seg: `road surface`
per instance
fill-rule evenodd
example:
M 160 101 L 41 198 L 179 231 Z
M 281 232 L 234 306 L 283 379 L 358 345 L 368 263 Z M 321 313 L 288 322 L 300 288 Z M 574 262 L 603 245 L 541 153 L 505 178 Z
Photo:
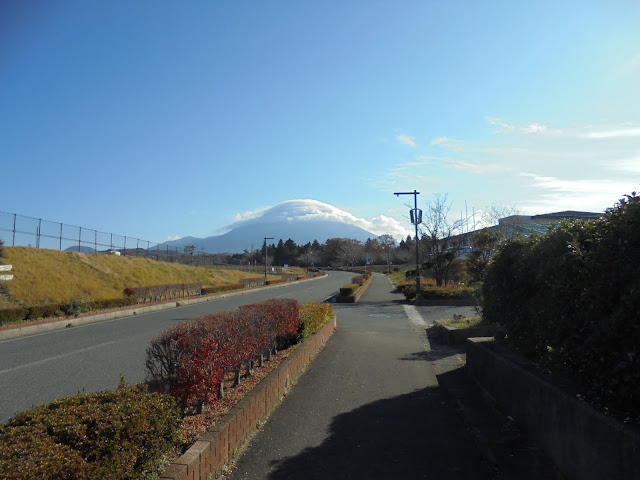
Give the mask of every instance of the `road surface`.
M 329 272 L 328 277 L 249 292 L 241 295 L 166 310 L 99 322 L 0 342 L 0 422 L 5 422 L 16 413 L 37 405 L 50 402 L 55 399 L 82 391 L 90 392 L 117 388 L 121 374 L 128 383 L 138 383 L 145 379 L 145 351 L 152 337 L 162 330 L 180 321 L 219 311 L 234 309 L 241 305 L 276 297 L 296 298 L 300 303 L 323 300 L 337 292 L 340 286 L 349 283 L 354 274 L 346 272 Z
M 469 314 L 465 308 L 424 308 L 418 315 L 415 307 L 402 305 L 403 296 L 392 293 L 388 278 L 378 274 L 357 305 L 333 305 L 338 321 L 338 329 L 284 401 L 274 412 L 237 461 L 230 478 L 234 480 L 279 479 L 490 479 L 483 456 L 439 385 L 434 364 L 435 358 L 425 334 L 425 320 L 441 319 L 443 311 Z M 424 315 L 438 317 L 423 319 Z

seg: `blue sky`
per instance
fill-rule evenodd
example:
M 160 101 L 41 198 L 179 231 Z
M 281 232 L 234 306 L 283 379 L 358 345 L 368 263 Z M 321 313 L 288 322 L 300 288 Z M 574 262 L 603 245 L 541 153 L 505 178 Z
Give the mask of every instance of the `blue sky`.
M 453 213 L 481 211 L 493 203 L 515 207 L 527 215 L 563 210 L 604 211 L 625 193 L 640 190 L 640 6 L 637 1 L 320 1 L 174 2 L 160 1 L 5 1 L 0 6 L 0 210 L 161 242 L 179 236 L 209 236 L 251 213 L 293 199 L 312 199 L 331 204 L 392 233 L 411 232 L 405 198 L 394 197 L 393 191 L 420 191 L 419 207 L 439 193 L 448 194 Z

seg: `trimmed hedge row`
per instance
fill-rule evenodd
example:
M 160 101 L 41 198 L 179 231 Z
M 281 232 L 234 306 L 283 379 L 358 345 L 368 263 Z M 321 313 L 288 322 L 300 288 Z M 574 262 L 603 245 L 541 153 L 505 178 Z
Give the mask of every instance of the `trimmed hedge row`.
M 240 279 L 240 283 L 247 287 L 251 287 L 262 286 L 266 284 L 264 277 L 259 277 L 257 278 L 246 278 Z
M 182 283 L 178 284 L 173 284 L 133 287 L 128 287 L 124 289 L 124 294 L 129 297 L 135 297 L 138 302 L 154 301 L 188 297 L 190 296 L 201 295 L 202 283 Z
M 426 300 L 471 300 L 475 298 L 476 289 L 472 287 L 459 285 L 449 285 L 445 287 L 439 287 L 428 285 L 422 285 L 419 298 Z M 416 298 L 416 289 L 415 285 L 403 285 L 397 289 L 409 300 Z
M 340 287 L 340 295 L 345 296 L 347 296 L 354 295 L 360 287 L 360 285 L 353 283 L 354 284 L 350 284 Z
M 241 283 L 231 284 L 206 287 L 201 288 L 201 295 L 205 295 L 210 294 L 235 290 L 244 289 L 245 285 Z
M 115 392 L 81 393 L 60 399 L 48 404 L 19 413 L 5 425 L 0 425 L 0 471 L 5 479 L 35 480 L 50 479 L 72 479 L 77 480 L 150 478 L 162 465 L 166 454 L 176 442 L 180 420 L 174 399 L 167 395 L 148 393 L 143 385 L 132 386 L 122 382 Z
M 222 386 L 226 372 L 233 370 L 238 384 L 242 366 L 247 366 L 247 374 L 251 374 L 255 361 L 296 341 L 299 324 L 299 305 L 294 299 L 272 299 L 256 304 L 247 305 L 235 311 L 225 311 L 180 323 L 164 330 L 152 340 L 146 351 L 147 380 L 154 389 L 168 393 L 175 397 L 183 413 L 192 408 L 199 412 L 203 405 L 223 396 Z
M 297 336 L 298 342 L 301 342 L 318 331 L 332 316 L 332 305 L 328 303 L 310 303 L 306 304 L 300 305 L 299 315 L 300 323 Z
M 58 304 L 50 304 L 36 305 L 28 307 L 13 307 L 0 309 L 0 325 L 2 325 L 44 318 L 76 315 L 83 312 L 124 307 L 138 304 L 136 298 L 116 298 L 114 299 L 107 299 L 85 302 L 74 300 L 68 303 Z
M 571 372 L 585 387 L 588 398 L 606 407 L 640 419 L 640 273 L 640 198 L 634 194 L 622 200 L 599 220 L 565 222 L 549 230 L 547 234 L 510 241 L 500 249 L 487 269 L 482 291 L 482 312 L 485 321 L 502 325 L 506 331 L 508 340 L 527 356 L 545 361 Z

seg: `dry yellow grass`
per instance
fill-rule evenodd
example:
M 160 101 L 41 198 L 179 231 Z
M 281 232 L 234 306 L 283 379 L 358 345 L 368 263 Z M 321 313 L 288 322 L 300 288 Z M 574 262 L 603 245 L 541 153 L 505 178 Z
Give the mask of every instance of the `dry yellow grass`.
M 14 279 L 3 283 L 4 292 L 0 299 L 0 304 L 9 305 L 29 305 L 45 303 L 60 303 L 69 302 L 73 297 L 82 300 L 117 298 L 122 297 L 124 288 L 136 286 L 200 282 L 204 286 L 213 286 L 236 283 L 242 278 L 261 276 L 260 274 L 227 269 L 189 266 L 155 261 L 151 259 L 66 252 L 26 247 L 5 247 L 3 257 L 0 263 L 13 265 L 12 272 Z

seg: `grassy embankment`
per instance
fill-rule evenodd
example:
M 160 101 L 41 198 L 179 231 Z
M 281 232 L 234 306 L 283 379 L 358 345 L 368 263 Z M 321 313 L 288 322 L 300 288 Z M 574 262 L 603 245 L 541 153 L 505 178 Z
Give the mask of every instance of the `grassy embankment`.
M 244 272 L 236 270 L 213 267 L 190 266 L 156 261 L 144 258 L 88 254 L 22 247 L 4 247 L 3 255 L 0 259 L 0 264 L 12 264 L 13 279 L 2 283 L 2 294 L 0 298 L 0 306 L 18 306 L 68 302 L 72 299 L 84 301 L 119 298 L 124 296 L 123 291 L 125 287 L 145 286 L 178 283 L 202 283 L 203 287 L 238 283 L 241 278 L 253 278 L 262 276 L 261 272 Z M 267 279 L 274 280 L 281 277 L 269 275 Z

